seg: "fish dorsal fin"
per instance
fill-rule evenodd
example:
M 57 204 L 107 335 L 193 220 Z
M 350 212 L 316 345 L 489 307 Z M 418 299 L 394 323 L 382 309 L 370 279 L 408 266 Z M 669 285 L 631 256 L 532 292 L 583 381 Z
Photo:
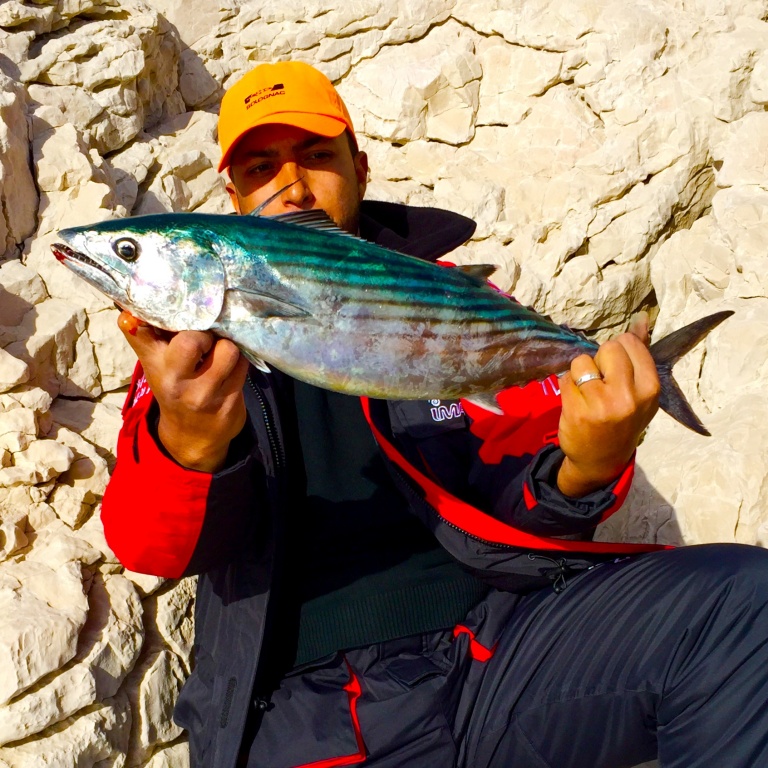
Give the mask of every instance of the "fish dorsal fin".
M 337 225 L 323 209 L 313 209 L 306 211 L 295 211 L 265 217 L 275 221 L 291 224 L 344 236 L 359 240 L 359 238 L 341 229 Z M 260 218 L 264 209 L 293 185 L 303 180 L 303 176 L 286 185 L 268 198 L 247 215 Z
M 312 210 L 291 212 L 269 216 L 270 220 L 277 221 L 288 224 L 292 224 L 308 228 L 340 235 L 357 240 L 361 239 L 339 228 L 336 224 L 324 210 L 320 209 L 314 209 Z
M 467 265 L 459 265 L 455 267 L 467 277 L 478 284 L 484 285 L 489 277 L 499 268 L 495 265 L 489 264 L 471 264 Z

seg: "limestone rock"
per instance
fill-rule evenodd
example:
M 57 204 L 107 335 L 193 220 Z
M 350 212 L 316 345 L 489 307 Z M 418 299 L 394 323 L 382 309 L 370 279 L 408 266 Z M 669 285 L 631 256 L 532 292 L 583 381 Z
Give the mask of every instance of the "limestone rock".
M 86 542 L 89 546 L 100 554 L 100 560 L 98 564 L 99 570 L 106 575 L 117 573 L 123 573 L 122 568 L 118 567 L 118 560 L 106 542 L 100 518 L 100 507 L 96 504 L 91 515 L 77 530 L 77 535 L 79 539 Z M 125 577 L 134 584 L 126 572 Z M 143 593 L 137 589 L 139 595 L 143 598 Z
M 0 325 L 14 326 L 20 323 L 28 310 L 48 297 L 43 281 L 35 271 L 26 267 L 19 261 L 13 260 L 0 264 Z
M 88 337 L 93 347 L 99 370 L 99 381 L 103 391 L 111 391 L 125 386 L 130 383 L 131 377 L 136 364 L 136 355 L 127 343 L 117 326 L 118 311 L 114 309 L 110 309 L 90 314 L 88 320 Z
M 19 550 L 27 546 L 29 541 L 25 533 L 26 516 L 22 516 L 20 519 L 16 520 L 0 518 L 3 521 L 0 524 L 0 562 L 7 559 Z
M 465 143 L 473 137 L 479 98 L 481 67 L 475 55 L 473 38 L 457 24 L 448 24 L 435 30 L 409 52 L 414 58 L 412 62 L 403 60 L 403 54 L 395 48 L 383 51 L 377 58 L 360 65 L 340 87 L 340 92 L 350 108 L 354 122 L 362 132 L 380 139 L 402 143 L 425 138 L 457 145 Z
M 154 151 L 159 164 L 159 171 L 147 185 L 135 208 L 135 214 L 159 213 L 173 210 L 194 211 L 217 213 L 230 213 L 231 207 L 224 186 L 224 180 L 217 171 L 219 152 L 216 140 L 216 116 L 205 113 L 185 113 L 161 124 L 152 132 Z
M 732 124 L 731 129 L 717 153 L 721 165 L 716 177 L 717 185 L 722 188 L 737 185 L 756 185 L 764 189 L 768 188 L 768 115 L 764 112 L 751 112 L 738 121 Z
M 115 19 L 104 21 L 96 19 L 74 24 L 65 38 L 52 37 L 42 44 L 37 57 L 26 61 L 21 75 L 26 83 L 38 85 L 34 92 L 41 106 L 38 110 L 39 117 L 54 126 L 70 123 L 77 125 L 90 145 L 103 153 L 122 147 L 146 125 L 181 110 L 181 100 L 176 94 L 179 41 L 163 20 L 146 5 L 129 4 L 125 20 Z M 78 98 L 72 98 L 72 88 L 81 89 Z
M 152 758 L 145 764 L 145 768 L 189 768 L 190 764 L 189 755 L 189 750 L 186 744 L 178 744 L 167 748 L 159 750 L 152 754 Z
M 59 476 L 71 466 L 74 456 L 73 452 L 67 447 L 53 440 L 37 439 L 25 450 L 14 454 L 14 466 L 19 467 L 31 467 L 39 478 L 37 482 L 45 482 Z
M 51 680 L 35 686 L 0 710 L 0 745 L 29 737 L 93 704 L 116 694 L 123 680 L 135 663 L 142 645 L 143 635 L 141 604 L 135 591 L 123 576 L 114 575 L 94 578 L 88 595 L 89 611 L 87 620 L 79 636 L 76 656 Z
M 560 81 L 563 68 L 563 54 L 508 44 L 501 37 L 491 37 L 482 39 L 476 47 L 483 73 L 480 85 L 477 125 L 510 125 L 518 123 L 525 119 L 535 103 L 535 99 Z
M 92 346 L 85 332 L 85 312 L 75 305 L 62 299 L 51 298 L 35 306 L 26 313 L 18 329 L 19 340 L 8 346 L 7 351 L 27 364 L 30 370 L 31 381 L 55 396 L 60 393 L 83 396 L 97 396 L 101 391 Z
M 105 489 L 108 478 L 108 466 L 106 460 L 99 455 L 94 446 L 75 433 L 59 425 L 53 425 L 47 435 L 72 450 L 73 458 L 70 467 L 57 478 L 57 484 L 48 498 L 48 502 L 59 518 L 73 529 L 80 529 L 84 522 L 90 518 Z M 109 552 L 108 548 L 101 548 L 101 552 Z
M 69 563 L 55 570 L 41 563 L 29 562 L 14 563 L 5 561 L 0 567 L 0 602 L 5 619 L 0 626 L 0 702 L 6 703 L 46 675 L 58 669 L 75 656 L 78 636 L 86 620 L 88 607 L 78 563 Z
M 110 174 L 115 183 L 115 192 L 118 204 L 130 212 L 134 207 L 139 194 L 140 187 L 148 178 L 152 169 L 156 167 L 156 159 L 157 151 L 153 138 L 148 134 L 142 131 L 136 138 L 120 151 L 112 154 L 105 163 L 110 169 Z
M 31 411 L 41 422 L 47 413 L 52 403 L 52 398 L 44 389 L 30 385 L 22 385 L 17 387 L 12 391 L 4 394 L 0 394 L 0 412 L 6 412 L 20 408 L 25 408 Z
M 46 436 L 71 449 L 74 455 L 72 463 L 68 470 L 59 476 L 57 487 L 63 484 L 82 489 L 99 498 L 103 495 L 108 479 L 108 469 L 107 462 L 99 454 L 94 446 L 80 435 L 58 424 L 53 424 L 47 432 Z
M 167 580 L 162 577 L 154 576 L 150 574 L 144 574 L 126 569 L 123 572 L 126 578 L 128 578 L 142 597 L 147 597 L 155 593 Z
M 0 766 L 3 760 L 9 768 L 38 768 L 42 765 L 52 768 L 76 768 L 98 766 L 119 768 L 124 765 L 131 719 L 130 705 L 123 693 L 92 706 L 52 727 L 39 736 L 0 749 Z
M 23 465 L 21 466 L 10 466 L 0 470 L 0 489 L 25 485 L 34 485 L 40 482 L 40 476 L 32 465 Z
M 687 87 L 699 92 L 711 102 L 714 117 L 727 123 L 737 120 L 756 107 L 750 95 L 753 70 L 763 54 L 768 43 L 768 32 L 765 22 L 745 15 L 735 19 L 732 26 L 718 31 L 712 35 L 709 49 L 699 48 L 690 55 L 685 67 L 681 67 L 681 76 L 685 78 Z
M 147 610 L 154 610 L 153 623 L 160 642 L 174 653 L 185 667 L 187 675 L 190 671 L 189 661 L 194 639 L 194 620 L 193 613 L 196 588 L 196 578 L 188 578 L 179 581 L 153 596 L 152 600 L 147 601 Z
M 703 543 L 710 541 L 735 541 L 766 546 L 768 529 L 765 513 L 766 490 L 764 480 L 767 446 L 759 433 L 750 427 L 754 419 L 765 416 L 765 406 L 760 395 L 752 394 L 733 400 L 716 413 L 700 415 L 714 436 L 708 440 L 685 430 L 665 416 L 656 419 L 647 438 L 638 450 L 639 478 L 624 509 L 603 526 L 598 539 L 613 540 L 617 536 L 630 541 L 646 541 L 675 545 Z M 752 446 L 747 454 L 742 449 L 744 439 Z
M 52 568 L 67 567 L 74 563 L 78 563 L 84 566 L 92 566 L 100 560 L 101 554 L 89 544 L 86 540 L 75 534 L 64 524 L 54 517 L 50 522 L 34 531 L 34 546 L 26 555 L 25 563 L 40 563 Z M 90 579 L 92 575 L 89 570 L 83 569 L 83 584 L 90 590 Z
M 15 453 L 26 450 L 31 440 L 37 433 L 37 428 L 35 412 L 27 408 L 17 408 L 4 412 L 0 412 L 0 447 Z
M 579 41 L 595 28 L 601 6 L 586 3 L 568 7 L 567 12 L 561 4 L 538 0 L 531 2 L 520 0 L 502 3 L 491 0 L 458 0 L 454 10 L 455 15 L 476 30 L 488 36 L 497 35 L 510 43 L 534 49 L 552 51 L 565 51 L 579 47 Z
M 34 530 L 36 526 L 30 523 L 26 518 L 35 516 L 36 507 L 44 502 L 46 494 L 43 487 L 18 485 L 10 487 L 0 488 L 0 518 L 5 522 L 17 524 L 21 521 L 26 521 L 24 532 L 28 533 Z
M 172 710 L 186 675 L 182 665 L 177 657 L 169 651 L 161 651 L 149 655 L 137 666 L 131 674 L 129 682 L 136 684 L 137 688 L 129 687 L 128 694 L 132 703 L 133 720 L 131 754 L 135 761 L 144 760 L 150 756 L 153 745 L 169 743 L 175 740 L 181 735 L 182 731 L 172 720 Z
M 118 407 L 103 403 L 91 402 L 83 400 L 56 400 L 51 409 L 51 414 L 55 423 L 68 428 L 82 436 L 90 443 L 94 445 L 99 455 L 106 459 L 109 466 L 114 460 L 114 452 L 117 439 L 117 435 L 122 424 L 122 416 Z
M 30 377 L 30 372 L 27 364 L 11 355 L 0 347 L 0 393 L 9 391 L 17 385 L 28 381 Z
M 35 229 L 38 198 L 28 159 L 29 145 L 28 129 L 26 117 L 26 100 L 23 88 L 0 72 L 0 260 L 14 255 L 17 248 Z
M 750 89 L 750 95 L 752 100 L 755 104 L 765 106 L 768 102 L 768 54 L 762 52 L 755 63 L 752 75 Z

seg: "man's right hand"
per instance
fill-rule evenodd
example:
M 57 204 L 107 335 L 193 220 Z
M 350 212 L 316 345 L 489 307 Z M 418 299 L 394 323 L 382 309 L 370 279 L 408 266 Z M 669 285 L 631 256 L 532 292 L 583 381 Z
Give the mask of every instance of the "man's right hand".
M 242 392 L 249 364 L 232 341 L 215 337 L 211 332 L 185 331 L 171 334 L 137 322 L 130 313 L 123 311 L 118 319 L 118 325 L 141 362 L 147 382 L 160 408 L 158 435 L 164 447 L 179 464 L 191 469 L 213 473 L 224 465 L 230 442 L 243 428 L 246 418 L 246 409 Z

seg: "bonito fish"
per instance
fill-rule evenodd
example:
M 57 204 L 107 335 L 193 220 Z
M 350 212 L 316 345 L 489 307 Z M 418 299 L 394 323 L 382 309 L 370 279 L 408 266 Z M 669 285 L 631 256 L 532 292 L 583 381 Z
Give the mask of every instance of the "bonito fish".
M 485 279 L 495 268 L 486 266 L 446 268 L 381 247 L 339 231 L 323 211 L 318 210 L 272 216 L 234 216 L 185 213 L 150 215 L 61 230 L 53 253 L 65 265 L 143 321 L 168 331 L 205 330 L 234 341 L 249 359 L 264 370 L 270 364 L 296 378 L 335 391 L 387 399 L 469 399 L 496 410 L 495 395 L 503 389 L 565 371 L 576 355 L 596 353 L 599 345 L 525 307 L 488 286 Z M 708 435 L 671 376 L 672 364 L 732 312 L 719 312 L 688 325 L 650 347 L 662 382 L 661 407 L 690 429 Z

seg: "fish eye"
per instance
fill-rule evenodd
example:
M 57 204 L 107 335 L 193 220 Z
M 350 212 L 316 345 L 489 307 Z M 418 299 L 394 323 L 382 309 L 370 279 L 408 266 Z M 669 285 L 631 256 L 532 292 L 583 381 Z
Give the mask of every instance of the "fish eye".
M 113 249 L 118 256 L 124 260 L 129 262 L 134 261 L 138 258 L 139 252 L 139 245 L 133 240 L 129 238 L 122 238 L 115 241 L 113 245 Z

